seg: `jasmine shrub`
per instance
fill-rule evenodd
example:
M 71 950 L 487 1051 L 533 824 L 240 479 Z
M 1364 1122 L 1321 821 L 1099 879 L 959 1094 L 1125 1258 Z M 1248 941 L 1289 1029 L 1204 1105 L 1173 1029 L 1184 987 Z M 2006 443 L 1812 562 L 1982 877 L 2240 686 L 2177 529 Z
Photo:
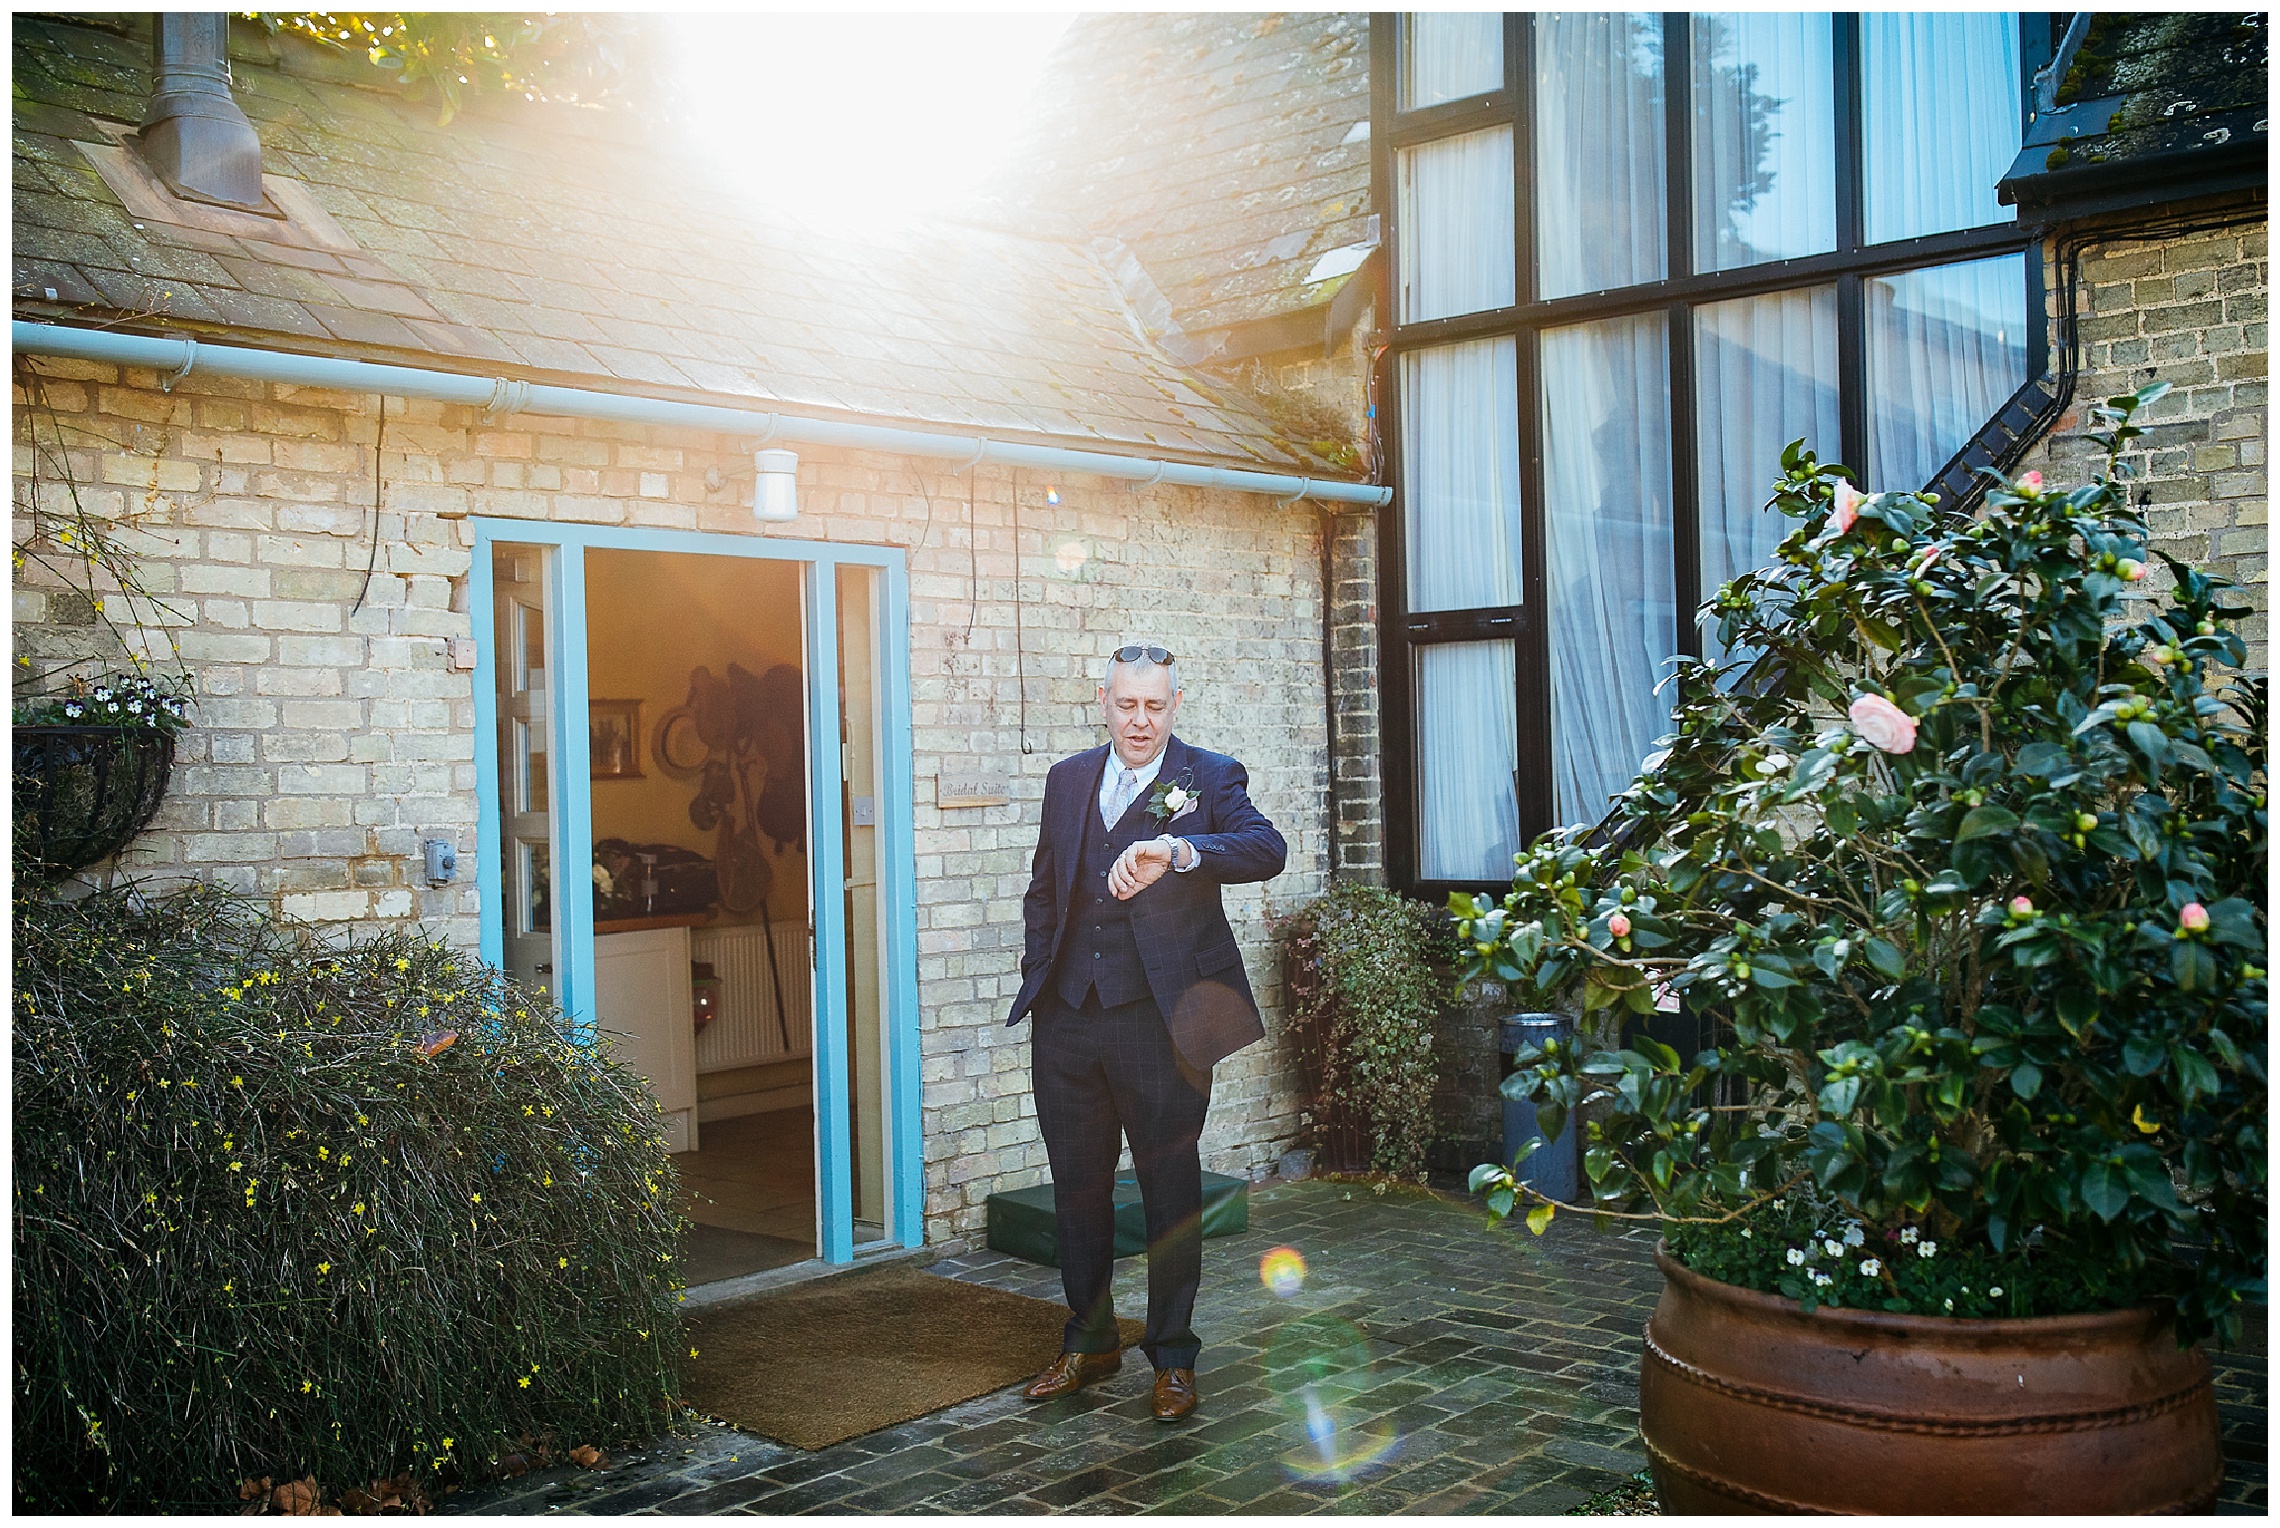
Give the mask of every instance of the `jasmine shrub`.
M 2261 1296 L 2266 1271 L 2266 790 L 2263 687 L 2225 673 L 2245 656 L 2221 583 L 2171 559 L 2158 597 L 2115 461 L 2158 386 L 2096 407 L 2108 477 L 2062 493 L 2032 473 L 1994 485 L 1977 515 L 1917 493 L 1859 493 L 1846 470 L 1791 445 L 1771 506 L 1797 523 L 1767 566 L 1728 583 L 1712 604 L 1728 662 L 1679 664 L 1673 734 L 1595 834 L 1554 833 L 1522 854 L 1509 896 L 1453 899 L 1471 970 L 1580 999 L 1597 1032 L 1523 1064 L 1506 1091 L 1536 1099 L 1548 1132 L 1584 1105 L 1592 1211 L 1665 1220 L 1681 1257 L 1762 1290 L 1930 1314 L 2042 1314 L 2160 1296 L 2175 1301 L 2181 1339 L 2234 1331 L 2240 1302 Z M 1622 1022 L 1675 998 L 1705 1021 L 1706 1049 L 1685 1057 Z M 1929 1275 L 1939 1257 L 2074 1267 L 2069 1277 L 1988 1276 L 1967 1301 Z M 1537 1230 L 1556 1212 L 1504 1169 L 1484 1165 L 1473 1178 L 1498 1216 L 1523 1208 Z M 1825 1251 L 1849 1225 L 1871 1250 Z
M 402 934 L 328 946 L 207 888 L 144 901 L 129 888 L 68 903 L 19 898 L 13 916 L 15 1503 L 27 1511 L 235 1508 L 239 1479 L 313 1475 L 328 1493 L 409 1470 L 430 1492 L 534 1439 L 563 1448 L 653 1434 L 667 1419 L 681 1344 L 671 1169 L 653 1103 L 638 1078 L 564 1035 L 552 1005 L 462 954 Z

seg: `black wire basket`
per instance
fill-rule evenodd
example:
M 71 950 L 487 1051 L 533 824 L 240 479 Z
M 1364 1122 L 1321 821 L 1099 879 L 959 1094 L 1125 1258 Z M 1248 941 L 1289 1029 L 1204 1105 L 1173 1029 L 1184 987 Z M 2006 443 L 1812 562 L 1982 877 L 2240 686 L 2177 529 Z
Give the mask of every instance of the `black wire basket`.
M 174 734 L 159 727 L 17 725 L 12 728 L 12 787 L 14 864 L 19 878 L 50 882 L 114 856 L 147 826 L 164 795 L 175 750 Z

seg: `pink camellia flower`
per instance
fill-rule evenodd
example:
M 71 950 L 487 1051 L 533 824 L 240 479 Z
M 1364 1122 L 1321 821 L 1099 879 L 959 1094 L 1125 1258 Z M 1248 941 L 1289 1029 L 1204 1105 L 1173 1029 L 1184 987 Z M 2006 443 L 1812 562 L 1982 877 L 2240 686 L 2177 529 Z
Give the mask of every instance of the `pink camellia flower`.
M 2206 909 L 2199 902 L 2189 902 L 2179 911 L 2179 927 L 2191 932 L 2203 932 L 2210 926 L 2210 918 Z
M 2145 565 L 2138 560 L 2125 558 L 2118 563 L 2115 570 L 2118 576 L 2128 581 L 2140 581 L 2145 575 Z
M 2034 913 L 2034 905 L 2028 897 L 2021 895 L 2013 898 L 2009 904 L 2009 909 L 2014 916 L 2021 918 L 2031 917 Z
M 1834 532 L 1841 535 L 1850 530 L 1857 519 L 1859 508 L 1865 497 L 1851 482 L 1840 479 L 1835 486 L 1829 525 Z
M 1917 566 L 1917 571 L 1919 575 L 1928 570 L 1944 553 L 1945 548 L 1943 543 L 1935 543 L 1927 548 Z
M 1880 751 L 1894 755 L 1910 753 L 1915 745 L 1918 723 L 1885 697 L 1871 694 L 1862 696 L 1853 701 L 1848 710 L 1848 716 L 1856 732 Z
M 1631 920 L 1623 913 L 1619 911 L 1609 915 L 1608 926 L 1611 936 L 1620 939 L 1628 936 L 1632 930 Z
M 2031 470 L 2019 476 L 2017 483 L 2019 487 L 2031 493 L 2039 493 L 2043 487 L 2044 477 L 2039 471 Z

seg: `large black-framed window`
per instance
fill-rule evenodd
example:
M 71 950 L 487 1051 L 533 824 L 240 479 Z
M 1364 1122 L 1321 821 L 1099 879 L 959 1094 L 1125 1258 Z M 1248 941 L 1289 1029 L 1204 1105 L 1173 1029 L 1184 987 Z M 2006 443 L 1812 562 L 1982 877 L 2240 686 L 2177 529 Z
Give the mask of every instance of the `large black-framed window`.
M 1802 435 L 1877 486 L 1922 487 L 2047 360 L 2038 229 L 1995 203 L 1994 185 L 2021 141 L 2032 74 L 2051 57 L 2054 17 L 2008 13 L 1414 13 L 1372 17 L 1374 181 L 1388 222 L 1390 337 L 1378 383 L 1394 504 L 1381 521 L 1381 683 L 1390 875 L 1421 895 L 1504 884 L 1517 847 L 1557 823 L 1593 820 L 1667 727 L 1667 697 L 1653 694 L 1668 656 L 1704 650 L 1693 612 L 1719 583 L 1759 561 L 1784 527 L 1762 508 L 1783 442 Z

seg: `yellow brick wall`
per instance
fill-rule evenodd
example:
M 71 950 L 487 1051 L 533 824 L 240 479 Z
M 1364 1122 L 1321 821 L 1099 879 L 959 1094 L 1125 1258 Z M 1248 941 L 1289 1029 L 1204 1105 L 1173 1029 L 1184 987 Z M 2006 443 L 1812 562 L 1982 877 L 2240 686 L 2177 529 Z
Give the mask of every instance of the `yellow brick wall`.
M 2188 232 L 2093 231 L 2081 252 L 2078 304 L 2081 369 L 2072 407 L 2021 466 L 2040 468 L 2063 486 L 2082 482 L 2102 463 L 2097 448 L 2083 438 L 2085 406 L 2159 380 L 2172 382 L 2172 392 L 2138 417 L 2149 432 L 2125 458 L 2156 548 L 2241 585 L 2236 601 L 2254 609 L 2241 627 L 2249 645 L 2248 670 L 2268 666 L 2267 292 L 2268 252 L 2265 204 L 2260 198 L 2224 217 L 2224 226 Z M 2046 281 L 2056 319 L 2063 277 L 2054 248 Z
M 193 877 L 237 887 L 292 915 L 335 926 L 411 925 L 469 947 L 479 932 L 472 868 L 478 811 L 468 598 L 472 537 L 464 513 L 751 535 L 749 455 L 716 435 L 521 416 L 486 425 L 472 409 L 388 400 L 376 571 L 364 609 L 351 616 L 371 546 L 375 398 L 194 377 L 165 394 L 153 374 L 46 360 L 19 364 L 15 446 L 17 540 L 32 531 L 33 433 L 48 447 L 35 493 L 51 508 L 63 501 L 65 463 L 91 512 L 133 525 L 147 583 L 180 613 L 171 631 L 200 691 L 164 806 L 121 867 L 158 885 Z M 1270 1040 L 1218 1068 L 1205 1165 L 1244 1175 L 1270 1166 L 1298 1130 L 1295 1078 L 1279 1038 L 1279 972 L 1265 918 L 1320 891 L 1329 865 L 1317 514 L 1254 496 L 1061 480 L 1022 476 L 1018 550 L 1029 753 L 1021 751 L 1015 648 L 1014 477 L 986 467 L 975 478 L 970 536 L 965 475 L 880 456 L 802 450 L 802 516 L 785 534 L 909 549 L 922 1080 L 929 1238 L 978 1238 L 985 1194 L 1046 1176 L 1027 1083 L 1027 1029 L 1003 1024 L 1018 972 L 1021 912 L 1046 768 L 1102 739 L 1093 702 L 1099 657 L 1120 640 L 1153 635 L 1179 652 L 1188 693 L 1179 733 L 1248 763 L 1255 800 L 1291 842 L 1290 868 L 1267 887 L 1230 887 L 1226 900 L 1270 1022 Z M 13 598 L 17 652 L 41 668 L 90 650 L 99 633 L 84 606 L 34 568 L 19 572 Z M 933 781 L 944 770 L 1005 776 L 1015 799 L 1002 809 L 937 809 Z M 451 838 L 463 854 L 460 884 L 431 891 L 420 877 L 419 839 Z M 24 365 L 37 367 L 45 405 L 26 408 Z

